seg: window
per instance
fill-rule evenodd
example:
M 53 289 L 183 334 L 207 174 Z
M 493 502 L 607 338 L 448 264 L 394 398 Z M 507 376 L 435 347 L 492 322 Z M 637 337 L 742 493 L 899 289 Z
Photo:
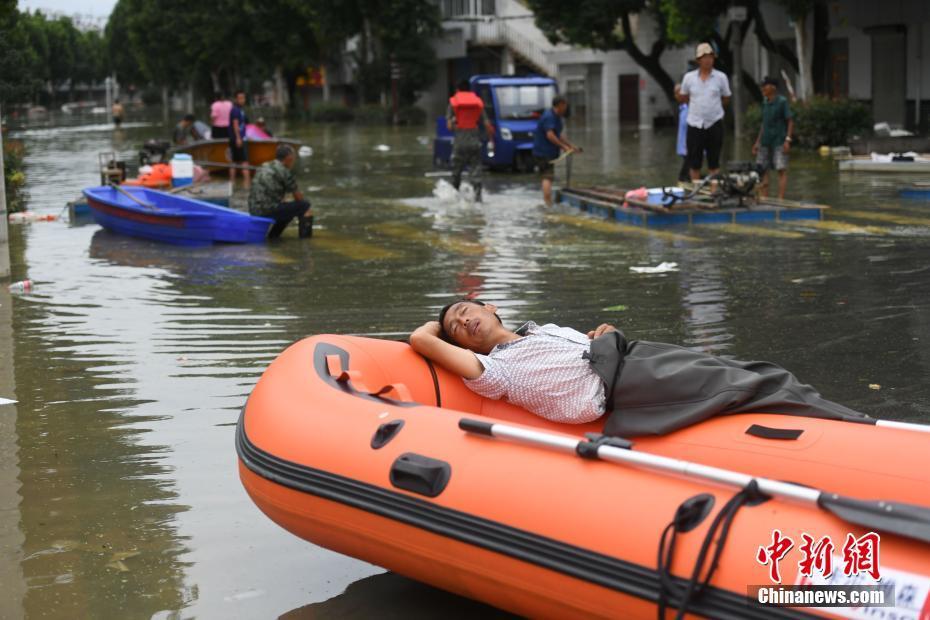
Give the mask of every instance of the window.
M 499 118 L 507 120 L 530 119 L 538 118 L 547 107 L 551 105 L 551 101 L 555 94 L 554 85 L 516 85 L 514 86 L 496 86 L 496 94 L 499 107 Z

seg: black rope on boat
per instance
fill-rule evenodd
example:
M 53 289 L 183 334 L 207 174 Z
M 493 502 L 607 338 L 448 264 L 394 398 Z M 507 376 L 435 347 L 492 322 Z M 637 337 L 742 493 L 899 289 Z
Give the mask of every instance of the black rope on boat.
M 709 527 L 702 544 L 691 576 L 686 587 L 680 586 L 674 583 L 671 570 L 677 534 L 692 529 L 694 514 L 682 511 L 681 506 L 673 519 L 663 531 L 658 551 L 659 596 L 657 604 L 658 619 L 664 620 L 667 606 L 672 605 L 678 608 L 676 620 L 683 619 L 693 599 L 700 597 L 711 580 L 718 566 L 733 521 L 740 508 L 745 505 L 758 503 L 769 498 L 760 491 L 756 481 L 752 480 L 748 485 L 733 495 L 730 499 L 720 510 Z M 719 536 L 705 576 L 700 576 L 719 529 Z M 688 519 L 693 520 L 689 525 Z
M 433 362 L 428 358 L 424 356 L 421 356 L 427 364 L 432 377 L 436 398 L 436 407 L 441 408 L 442 404 L 440 386 L 438 376 Z

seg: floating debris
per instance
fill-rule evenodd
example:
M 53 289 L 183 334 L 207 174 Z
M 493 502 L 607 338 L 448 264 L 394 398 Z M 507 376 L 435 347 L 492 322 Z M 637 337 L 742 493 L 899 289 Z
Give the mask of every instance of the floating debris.
M 309 157 L 313 155 L 313 150 L 311 146 L 303 145 L 298 150 L 298 155 L 301 157 Z
M 54 221 L 59 217 L 55 214 L 47 213 L 37 213 L 30 211 L 23 211 L 8 214 L 8 221 L 11 223 L 24 223 L 44 221 Z
M 874 390 L 879 390 L 881 389 L 881 385 L 880 384 L 872 383 L 873 384 L 869 384 L 869 389 Z
M 678 271 L 678 264 L 674 262 L 663 262 L 658 265 L 653 267 L 651 266 L 642 267 L 638 266 L 631 266 L 630 270 L 636 273 L 652 274 Z
M 386 152 L 391 150 L 391 147 L 387 145 L 383 144 L 379 144 L 374 147 L 374 150 L 381 152 Z
M 627 310 L 627 306 L 620 304 L 618 305 L 611 306 L 603 308 L 602 307 L 602 311 L 611 312 L 621 312 Z

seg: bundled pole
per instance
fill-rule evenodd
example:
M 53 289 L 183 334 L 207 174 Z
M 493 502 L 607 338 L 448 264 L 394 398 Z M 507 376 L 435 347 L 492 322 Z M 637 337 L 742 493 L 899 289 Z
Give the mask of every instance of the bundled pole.
M 6 199 L 5 176 L 4 168 L 2 120 L 0 120 L 0 280 L 9 278 L 11 273 L 11 268 L 8 228 L 8 219 Z M 0 119 L 2 119 L 2 110 L 0 110 Z

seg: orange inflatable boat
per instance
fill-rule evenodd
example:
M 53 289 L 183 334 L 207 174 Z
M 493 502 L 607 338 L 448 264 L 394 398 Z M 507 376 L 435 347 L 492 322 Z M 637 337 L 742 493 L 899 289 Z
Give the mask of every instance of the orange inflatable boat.
M 525 616 L 544 618 L 653 618 L 667 611 L 710 618 L 788 618 L 848 615 L 851 609 L 765 606 L 747 588 L 772 585 L 776 576 L 783 584 L 874 583 L 875 573 L 910 598 L 897 600 L 899 617 L 930 618 L 930 433 L 921 425 L 884 426 L 759 413 L 724 416 L 663 436 L 628 441 L 600 436 L 598 423 L 575 427 L 551 423 L 507 403 L 483 399 L 466 388 L 460 379 L 426 361 L 404 343 L 345 336 L 314 336 L 292 345 L 269 366 L 249 397 L 236 431 L 240 477 L 253 502 L 275 522 L 306 540 L 430 584 Z M 832 557 L 832 577 L 805 565 L 804 534 L 834 547 L 820 546 L 821 558 Z M 874 550 L 874 565 L 844 563 L 856 549 L 866 555 Z

